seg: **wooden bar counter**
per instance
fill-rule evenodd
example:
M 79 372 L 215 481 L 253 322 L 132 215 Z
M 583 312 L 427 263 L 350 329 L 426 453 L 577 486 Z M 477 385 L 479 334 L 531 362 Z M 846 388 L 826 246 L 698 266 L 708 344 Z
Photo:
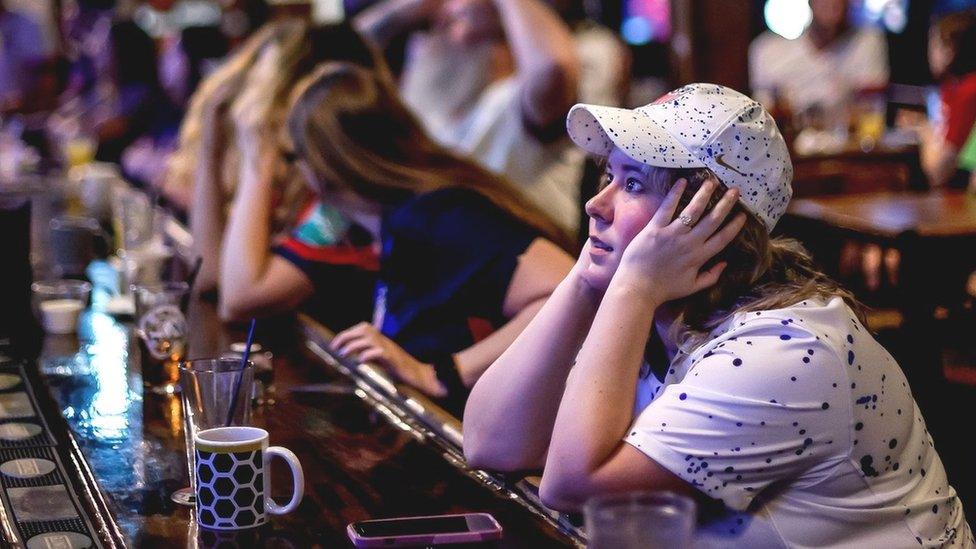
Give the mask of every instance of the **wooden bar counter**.
M 540 509 L 519 487 L 529 486 L 465 468 L 457 443 L 459 424 L 415 395 L 400 401 L 383 393 L 382 378 L 377 385 L 329 359 L 317 334 L 326 334 L 320 327 L 292 319 L 260 322 L 257 339 L 274 353 L 276 402 L 254 407 L 252 423 L 269 431 L 271 443 L 291 449 L 298 455 L 306 475 L 305 497 L 296 513 L 270 518 L 270 524 L 261 529 L 226 535 L 198 528 L 190 510 L 170 502 L 170 493 L 188 484 L 179 395 L 160 395 L 143 390 L 138 350 L 131 324 L 96 311 L 84 314 L 78 336 L 47 336 L 37 365 L 41 375 L 34 378 L 45 421 L 55 425 L 66 423 L 69 428 L 64 445 L 76 445 L 109 509 L 100 545 L 146 547 L 347 547 L 346 526 L 349 522 L 373 518 L 479 511 L 491 512 L 504 527 L 504 539 L 490 547 L 562 547 L 582 544 L 578 532 L 564 519 Z M 217 356 L 244 334 L 218 323 L 212 303 L 195 301 L 190 305 L 190 356 Z M 288 470 L 275 468 L 272 475 L 272 495 L 281 502 L 289 497 Z M 6 539 L 17 546 L 24 540 Z
M 46 335 L 38 359 L 16 359 L 16 347 L 0 348 L 0 547 L 272 547 L 276 548 L 351 547 L 346 535 L 347 523 L 366 519 L 468 512 L 490 512 L 504 528 L 503 540 L 481 546 L 538 548 L 583 546 L 582 534 L 569 518 L 549 511 L 539 503 L 534 483 L 521 478 L 508 478 L 467 468 L 462 456 L 460 422 L 409 388 L 399 387 L 368 365 L 342 363 L 327 352 L 328 331 L 304 317 L 260 320 L 256 340 L 273 354 L 275 402 L 254 406 L 251 423 L 270 432 L 270 443 L 296 452 L 305 473 L 305 496 L 296 512 L 282 516 L 269 516 L 269 524 L 258 529 L 227 534 L 198 528 L 191 509 L 170 502 L 172 492 L 189 484 L 179 394 L 157 394 L 143 388 L 140 353 L 131 318 L 117 318 L 104 313 L 109 294 L 96 272 L 88 268 L 94 288 L 91 309 L 83 313 L 77 335 Z M 230 350 L 230 344 L 244 340 L 243 329 L 220 323 L 213 302 L 194 298 L 188 308 L 188 358 L 216 357 Z M 170 220 L 166 236 L 185 272 L 191 244 L 185 229 Z M 271 495 L 281 503 L 290 498 L 291 476 L 283 464 L 273 464 Z M 4 464 L 27 458 L 30 463 L 56 466 L 27 480 L 11 474 Z M 38 536 L 53 532 L 59 536 L 54 545 Z M 102 261 L 103 273 L 112 273 Z

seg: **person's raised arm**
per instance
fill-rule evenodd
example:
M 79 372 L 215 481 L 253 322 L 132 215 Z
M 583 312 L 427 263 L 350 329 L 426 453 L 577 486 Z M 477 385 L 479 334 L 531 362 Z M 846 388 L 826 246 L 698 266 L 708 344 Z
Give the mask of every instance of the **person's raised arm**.
M 189 213 L 190 230 L 193 237 L 194 254 L 202 259 L 201 267 L 196 283 L 196 289 L 201 292 L 211 291 L 217 287 L 220 270 L 220 247 L 223 235 L 224 223 L 224 197 L 220 182 L 220 168 L 226 143 L 222 124 L 223 116 L 222 100 L 211 102 L 203 107 L 200 150 L 197 159 L 197 164 L 193 170 L 192 203 Z
M 224 320 L 243 320 L 250 317 L 268 315 L 293 309 L 314 292 L 312 281 L 296 266 L 272 253 L 270 229 L 275 177 L 281 161 L 272 140 L 276 134 L 261 121 L 271 118 L 265 115 L 261 104 L 248 101 L 252 98 L 259 98 L 262 94 L 238 99 L 233 108 L 240 161 L 238 189 L 231 209 L 223 242 L 220 270 L 220 294 L 219 313 Z
M 921 167 L 931 187 L 942 187 L 950 181 L 957 171 L 958 155 L 960 151 L 940 135 L 938 130 L 926 125 L 921 130 L 920 161 Z
M 580 63 L 576 53 L 576 44 L 569 28 L 551 8 L 538 0 L 494 0 L 514 58 L 521 91 L 521 103 L 525 119 L 538 128 L 546 128 L 564 118 L 577 97 L 580 69 Z
M 498 470 L 521 470 L 542 468 L 563 389 L 576 352 L 585 337 L 597 308 L 601 295 L 587 284 L 580 274 L 586 267 L 587 253 L 585 247 L 583 254 L 568 276 L 559 284 L 517 338 L 485 372 L 476 383 L 467 401 L 463 423 L 465 456 L 472 467 Z M 463 373 L 464 356 L 459 357 Z
M 376 3 L 365 9 L 354 18 L 353 25 L 362 35 L 371 41 L 381 49 L 385 49 L 392 40 L 419 25 L 428 19 L 440 0 L 385 0 Z

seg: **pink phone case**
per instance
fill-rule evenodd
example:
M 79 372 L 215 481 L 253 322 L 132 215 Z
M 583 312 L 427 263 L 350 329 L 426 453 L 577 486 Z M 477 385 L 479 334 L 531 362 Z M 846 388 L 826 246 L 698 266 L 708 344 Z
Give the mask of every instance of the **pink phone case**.
M 465 532 L 454 532 L 448 533 L 366 537 L 360 535 L 354 528 L 355 522 L 347 525 L 347 535 L 356 547 L 368 548 L 385 547 L 395 547 L 457 543 L 466 543 L 486 541 L 501 539 L 503 531 L 500 525 L 494 517 L 487 513 L 464 513 L 466 514 L 401 517 L 402 520 L 451 517 L 464 517 L 475 515 L 487 517 L 493 527 Z M 380 519 L 384 520 L 397 520 L 395 519 Z

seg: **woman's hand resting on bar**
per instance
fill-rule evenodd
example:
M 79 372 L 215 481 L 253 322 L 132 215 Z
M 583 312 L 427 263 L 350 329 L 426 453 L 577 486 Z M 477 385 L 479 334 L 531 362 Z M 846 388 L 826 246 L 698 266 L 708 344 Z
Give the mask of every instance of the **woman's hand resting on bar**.
M 438 380 L 433 366 L 419 361 L 392 340 L 385 336 L 369 323 L 362 322 L 336 335 L 331 344 L 333 350 L 344 357 L 374 364 L 383 368 L 398 380 L 417 388 L 429 395 L 437 397 L 446 396 L 447 391 L 443 384 Z

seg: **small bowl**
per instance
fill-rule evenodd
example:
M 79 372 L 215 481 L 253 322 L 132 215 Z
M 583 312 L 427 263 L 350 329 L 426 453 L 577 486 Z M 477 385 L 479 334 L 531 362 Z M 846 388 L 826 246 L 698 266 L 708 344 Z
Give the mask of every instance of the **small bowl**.
M 37 281 L 31 285 L 34 310 L 46 332 L 54 334 L 70 334 L 76 331 L 79 317 L 82 311 L 87 307 L 92 287 L 90 283 L 84 281 L 70 280 Z

